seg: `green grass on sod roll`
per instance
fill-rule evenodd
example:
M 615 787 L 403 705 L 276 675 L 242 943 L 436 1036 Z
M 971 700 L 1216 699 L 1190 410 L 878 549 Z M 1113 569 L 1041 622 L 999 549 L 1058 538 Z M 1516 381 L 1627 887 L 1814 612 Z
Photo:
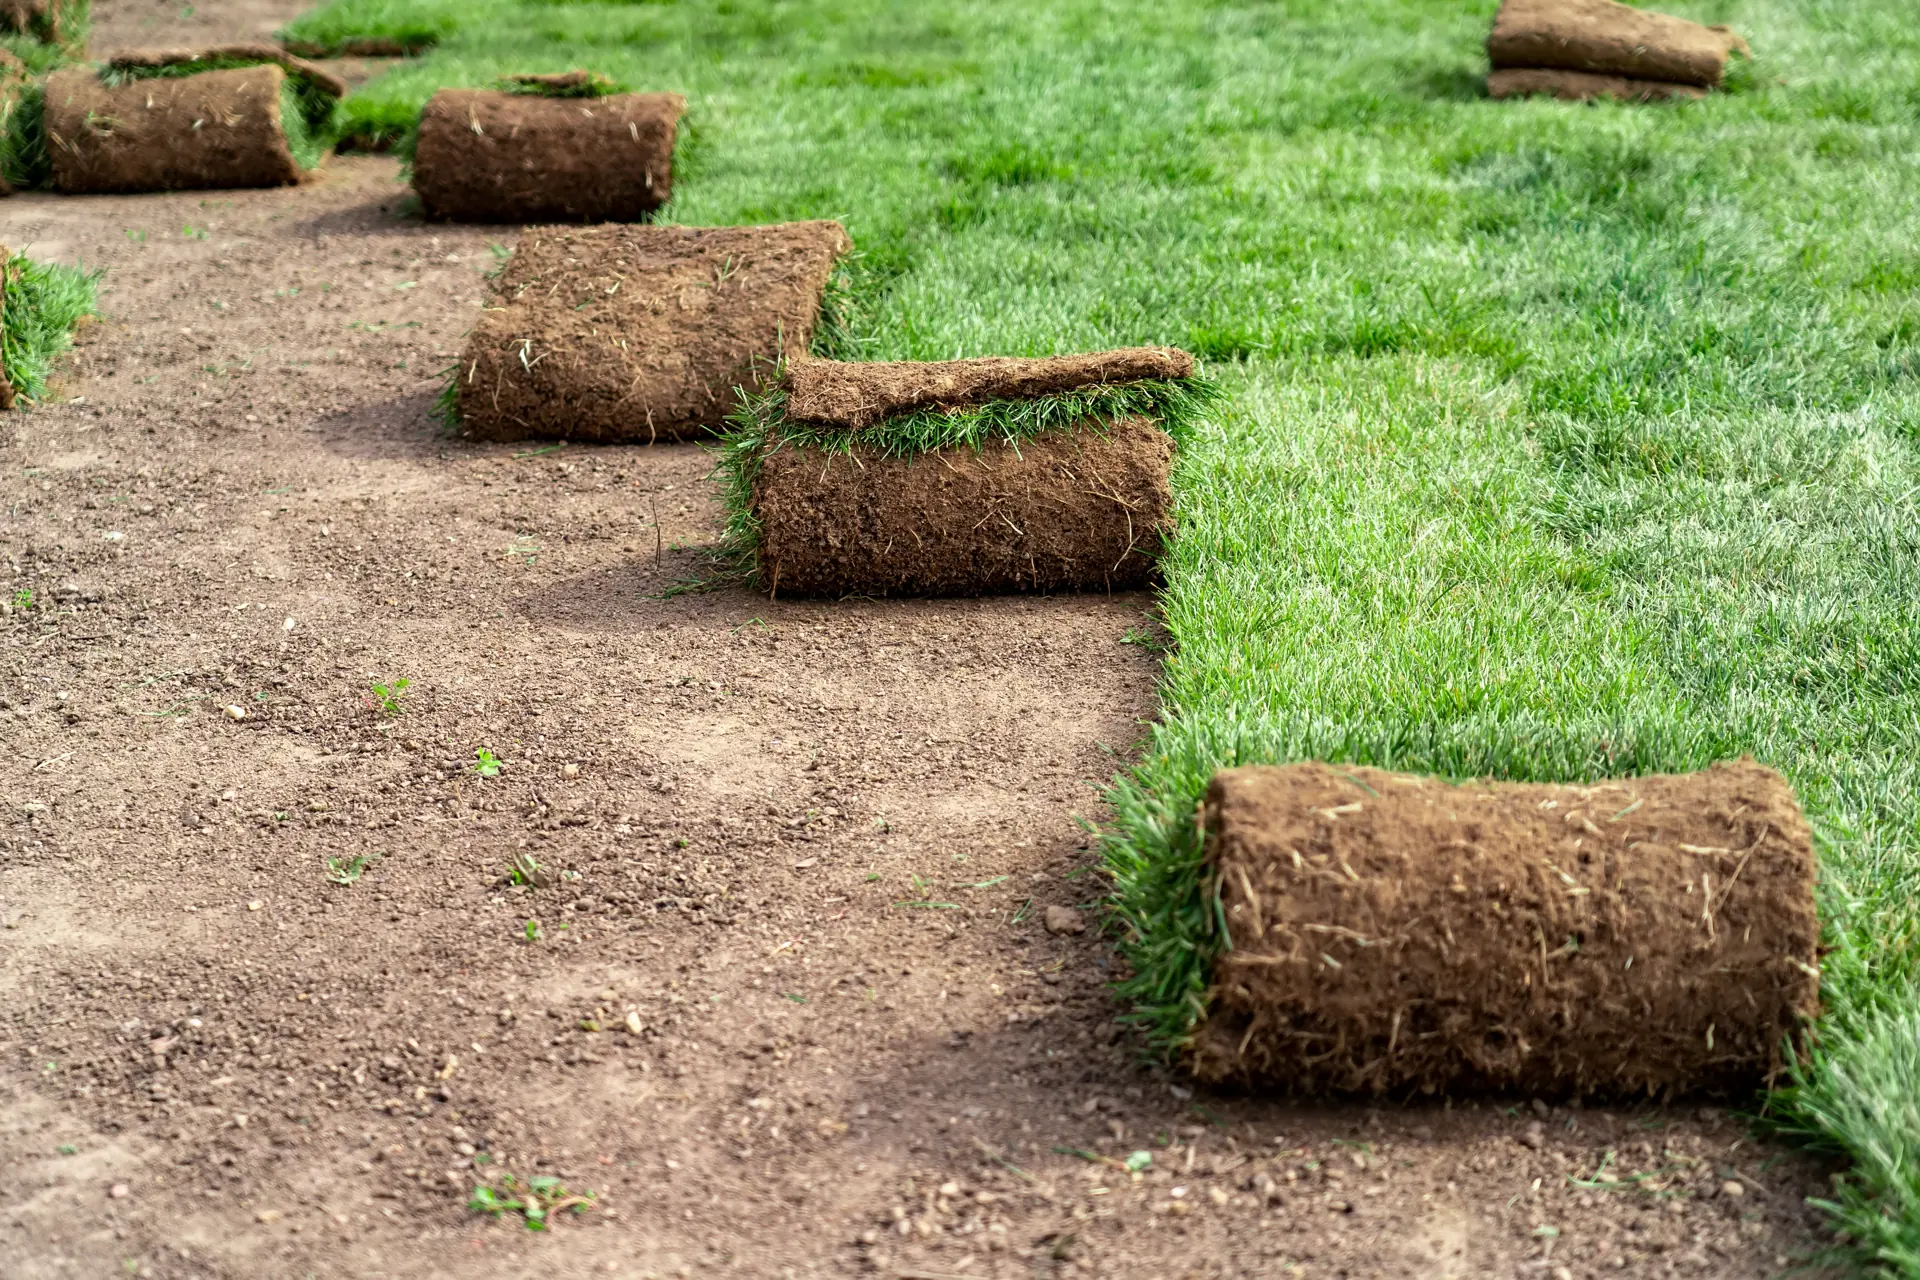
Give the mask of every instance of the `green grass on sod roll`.
M 752 508 L 753 487 L 763 458 L 769 450 L 796 446 L 849 454 L 858 445 L 891 457 L 912 457 L 949 447 L 980 449 L 989 444 L 1019 444 L 1048 433 L 1091 423 L 1094 430 L 1129 417 L 1151 417 L 1174 438 L 1176 451 L 1197 420 L 1221 398 L 1220 389 L 1203 379 L 1157 379 L 1087 388 L 1025 400 L 996 400 L 952 413 L 923 408 L 859 430 L 787 419 L 784 412 L 787 392 L 780 386 L 744 396 L 719 445 L 716 471 L 722 485 L 727 516 L 722 558 L 757 586 L 756 553 L 761 528 Z
M 8 277 L 0 320 L 0 363 L 18 398 L 33 401 L 45 397 L 48 377 L 56 358 L 71 345 L 73 328 L 85 317 L 94 314 L 100 272 L 36 262 L 16 253 L 7 264 Z
M 281 90 L 281 125 L 294 161 L 304 170 L 319 167 L 338 137 L 341 114 L 341 102 L 300 73 L 288 71 Z M 155 67 L 103 67 L 99 73 L 102 82 L 111 86 L 151 78 L 182 78 L 209 71 L 250 67 L 272 61 L 268 59 L 221 56 Z
M 859 344 L 863 359 L 1036 354 L 1158 343 L 1195 350 L 1231 397 L 1190 430 L 1176 464 L 1181 533 L 1166 560 L 1164 717 L 1114 796 L 1108 855 L 1133 978 L 1125 995 L 1162 1046 L 1185 1034 L 1215 937 L 1193 871 L 1192 803 L 1221 763 L 1321 756 L 1445 774 L 1559 780 L 1695 767 L 1747 750 L 1790 775 L 1820 827 L 1831 943 L 1818 1054 L 1791 1089 L 1753 1103 L 1854 1159 L 1835 1201 L 1863 1265 L 1920 1276 L 1920 1078 L 1912 1062 L 1920 929 L 1920 220 L 1920 30 L 1907 0 L 1666 0 L 1659 8 L 1739 27 L 1759 57 L 1704 103 L 1634 106 L 1486 101 L 1484 44 L 1495 0 L 1216 0 L 1184 5 L 1117 0 L 907 6 L 878 0 L 695 0 L 643 5 L 488 0 L 465 9 L 436 51 L 392 70 L 348 101 L 351 118 L 412 117 L 441 84 L 487 85 L 508 73 L 590 67 L 640 88 L 685 92 L 701 143 L 677 174 L 670 219 L 701 224 L 840 217 L 861 249 Z

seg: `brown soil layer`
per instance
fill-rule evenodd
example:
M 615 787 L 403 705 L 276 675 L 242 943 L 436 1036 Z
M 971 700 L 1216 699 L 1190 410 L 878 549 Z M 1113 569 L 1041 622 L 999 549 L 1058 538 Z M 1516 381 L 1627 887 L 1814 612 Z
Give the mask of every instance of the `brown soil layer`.
M 674 94 L 626 94 L 589 98 L 562 98 L 479 89 L 442 89 L 422 109 L 412 182 L 429 217 L 476 223 L 631 222 L 644 220 L 671 196 L 673 146 L 685 100 Z
M 796 421 L 863 428 L 921 408 L 960 409 L 999 399 L 1030 399 L 1099 385 L 1191 376 L 1195 364 L 1187 352 L 1164 348 L 1137 348 L 1031 359 L 994 357 L 935 362 L 867 362 L 797 361 L 789 371 L 786 416 Z
M 1745 759 L 1689 775 L 1640 777 L 1586 786 L 1482 783 L 1459 786 L 1380 770 L 1311 764 L 1226 770 L 1213 779 L 1204 805 L 1207 843 L 1232 941 L 1216 967 L 1211 1012 L 1192 1054 L 1196 1075 L 1211 1081 L 1259 1082 L 1303 1093 L 1504 1091 L 1563 1097 L 1714 1093 L 1748 1096 L 1778 1073 L 1783 1043 L 1797 1042 L 1818 1004 L 1815 865 L 1809 828 L 1785 779 Z
M 1639 9 L 1611 0 L 1503 0 L 1488 40 L 1488 53 L 1495 68 L 1553 68 L 1709 87 L 1719 84 L 1732 51 L 1746 51 L 1745 41 L 1725 27 L 1708 27 L 1675 17 Z
M 298 183 L 304 175 L 290 153 L 280 120 L 281 90 L 287 73 L 276 64 L 141 80 L 110 89 L 87 67 L 72 67 L 53 72 L 46 85 L 45 126 L 55 188 L 65 194 L 268 187 Z
M 496 285 L 496 302 L 479 317 L 456 372 L 460 419 L 475 436 L 491 440 L 542 436 L 594 442 L 650 442 L 700 436 L 719 425 L 735 405 L 735 387 L 758 388 L 780 363 L 805 353 L 834 261 L 850 247 L 838 222 L 807 222 L 770 226 L 713 228 L 610 226 L 587 229 L 545 228 L 526 231 Z
M 1511 68 L 1492 72 L 1486 81 L 1489 98 L 1498 99 L 1542 95 L 1569 101 L 1589 101 L 1602 98 L 1628 102 L 1639 102 L 1703 98 L 1707 91 L 1697 86 L 1564 70 Z
M 971 595 L 1019 591 L 1111 591 L 1145 587 L 1154 577 L 1156 558 L 1172 528 L 1171 440 L 1152 423 L 1135 419 L 1056 432 L 1018 443 L 944 449 L 909 458 L 889 457 L 862 444 L 843 451 L 785 445 L 761 458 L 752 507 L 761 528 L 757 554 L 760 581 L 773 593 L 816 596 Z
M 278 65 L 291 75 L 299 76 L 335 98 L 344 97 L 348 89 L 346 81 L 329 70 L 303 58 L 291 55 L 278 46 L 261 42 L 246 42 L 195 48 L 147 48 L 124 50 L 111 55 L 107 60 L 109 66 L 122 69 L 156 69 L 201 61 L 242 60 Z

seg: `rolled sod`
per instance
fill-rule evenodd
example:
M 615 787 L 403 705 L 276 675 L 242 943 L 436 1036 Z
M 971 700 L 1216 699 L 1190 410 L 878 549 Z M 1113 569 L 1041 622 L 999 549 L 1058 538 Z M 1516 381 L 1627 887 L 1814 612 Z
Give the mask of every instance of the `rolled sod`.
M 1730 54 L 1748 51 L 1745 42 L 1725 26 L 1709 27 L 1667 15 L 1645 11 L 1610 0 L 1503 0 L 1486 46 L 1494 69 L 1558 69 L 1710 88 L 1721 83 Z
M 336 78 L 271 46 L 225 46 L 214 49 L 134 51 L 117 55 L 103 68 L 71 67 L 53 72 L 45 87 L 44 127 L 54 186 L 66 194 L 267 187 L 299 183 L 330 146 L 331 119 L 344 85 Z
M 435 93 L 422 112 L 413 159 L 413 184 L 428 217 L 483 223 L 630 222 L 647 219 L 671 194 L 673 149 L 685 99 L 676 94 L 581 94 L 569 77 L 521 77 L 521 91 L 449 89 Z
M 805 354 L 835 262 L 852 247 L 838 222 L 818 221 L 774 225 L 706 228 L 632 225 L 527 230 L 494 286 L 494 298 L 471 333 L 442 403 L 452 419 L 480 438 L 513 439 L 535 436 L 604 443 L 639 443 L 704 436 L 722 424 L 736 401 L 736 388 L 759 390 L 782 362 Z
M 1206 1014 L 1192 1039 L 1191 1066 L 1201 1080 L 1276 1086 L 1293 1093 L 1414 1093 L 1492 1091 L 1540 1095 L 1739 1094 L 1767 1084 L 1795 1051 L 1818 1008 L 1818 931 L 1810 830 L 1786 780 L 1746 758 L 1687 775 L 1648 776 L 1585 786 L 1487 783 L 1459 785 L 1367 768 L 1307 764 L 1241 767 L 1216 774 L 1204 799 L 1205 852 L 1229 944 L 1216 959 Z
M 1552 69 L 1506 69 L 1492 72 L 1487 79 L 1488 95 L 1495 99 L 1532 96 L 1547 96 L 1566 101 L 1589 101 L 1602 98 L 1627 102 L 1640 102 L 1703 98 L 1708 92 L 1699 86 Z
M 43 87 L 30 76 L 24 62 L 0 48 L 0 196 L 12 195 L 16 191 L 39 185 L 47 174 L 47 158 L 41 127 Z
M 7 306 L 15 273 L 12 266 L 12 253 L 6 245 L 0 245 L 0 344 L 6 341 Z M 7 369 L 4 350 L 0 350 L 0 411 L 12 410 L 16 404 L 16 391 L 11 377 Z
M 1194 365 L 1186 352 L 1137 349 L 1083 356 L 857 364 L 808 360 L 791 365 L 786 386 L 747 404 L 735 419 L 721 461 L 734 511 L 728 536 L 758 585 L 771 592 L 813 596 L 966 595 L 1021 591 L 1121 590 L 1149 584 L 1174 515 L 1170 479 L 1177 429 L 1206 405 L 1211 389 L 1189 379 Z

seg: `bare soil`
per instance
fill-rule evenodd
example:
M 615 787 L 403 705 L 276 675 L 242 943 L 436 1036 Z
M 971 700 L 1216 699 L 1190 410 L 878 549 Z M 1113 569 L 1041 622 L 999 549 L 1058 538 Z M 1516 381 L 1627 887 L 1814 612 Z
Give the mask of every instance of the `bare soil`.
M 447 439 L 429 416 L 437 380 L 477 313 L 499 232 L 410 221 L 392 160 L 357 156 L 298 189 L 0 201 L 0 240 L 109 269 L 102 311 L 66 373 L 66 401 L 0 419 L 8 587 L 34 599 L 2 617 L 6 813 L 0 839 L 0 1248 L 8 1276 L 1023 1276 L 1767 1275 L 1809 1244 L 1822 1171 L 1710 1111 L 1556 1109 L 1521 1099 L 1421 1108 L 1298 1107 L 1203 1093 L 1142 1063 L 1106 989 L 1116 959 L 1082 912 L 1101 890 L 1081 816 L 1100 816 L 1092 782 L 1120 768 L 1154 706 L 1148 595 L 820 605 L 667 589 L 701 573 L 721 519 L 698 446 L 530 448 Z M 99 3 L 100 46 L 254 37 L 290 15 L 266 8 Z M 599 1193 L 599 1208 L 542 1236 L 467 1212 L 469 1188 L 501 1168 Z M 1155 1159 L 1143 1178 L 1056 1148 Z M 398 716 L 371 705 L 370 685 L 409 679 Z M 515 856 L 532 855 L 544 888 L 505 883 Z M 326 869 L 379 854 L 351 887 Z M 472 771 L 481 746 L 506 762 L 495 777 Z

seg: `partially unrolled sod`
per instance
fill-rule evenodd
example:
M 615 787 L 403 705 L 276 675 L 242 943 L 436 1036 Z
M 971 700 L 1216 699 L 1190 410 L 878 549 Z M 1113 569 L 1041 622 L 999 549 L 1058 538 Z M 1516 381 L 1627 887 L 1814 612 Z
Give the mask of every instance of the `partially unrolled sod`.
M 1217 958 L 1207 1016 L 1195 1033 L 1190 1061 L 1198 1077 L 1310 1093 L 1419 1093 L 1493 1090 L 1551 1096 L 1741 1093 L 1766 1083 L 1796 1049 L 1818 1004 L 1818 938 L 1810 832 L 1788 783 L 1776 772 L 1744 759 L 1692 774 L 1632 778 L 1586 786 L 1482 783 L 1459 786 L 1381 770 L 1308 764 L 1227 769 L 1213 778 L 1203 805 L 1206 848 L 1231 945 Z
M 205 51 L 178 50 L 138 51 L 116 56 L 106 68 L 72 67 L 53 72 L 46 83 L 44 125 L 54 187 L 69 194 L 267 187 L 298 183 L 325 150 L 324 122 L 344 87 L 336 78 L 270 47 L 237 46 Z
M 725 420 L 739 387 L 758 389 L 782 361 L 805 353 L 835 261 L 851 247 L 844 229 L 834 221 L 708 228 L 612 225 L 590 228 L 547 227 L 527 230 L 495 285 L 495 297 L 470 335 L 449 389 L 455 418 L 475 436 L 497 440 L 537 436 L 607 443 L 642 443 L 702 436 Z
M 782 423 L 764 432 L 756 456 L 748 461 L 756 579 L 771 592 L 804 595 L 963 595 L 1015 591 L 1118 590 L 1149 583 L 1174 517 L 1170 481 L 1174 442 L 1151 416 L 1121 411 L 1104 418 L 1087 394 L 1192 375 L 1191 356 L 1162 348 L 1041 359 L 989 359 L 926 363 L 801 362 L 791 367 Z M 989 409 L 1044 402 L 1050 396 L 1091 407 L 1079 418 L 1031 435 L 991 433 L 971 442 L 917 450 L 901 438 L 920 438 L 944 416 Z
M 1640 102 L 1703 98 L 1708 91 L 1698 86 L 1565 70 L 1515 68 L 1494 71 L 1487 78 L 1488 95 L 1494 99 L 1531 96 L 1547 96 L 1566 101 L 1589 101 L 1602 98 L 1625 102 Z
M 1730 53 L 1747 47 L 1728 27 L 1709 27 L 1672 16 L 1642 10 L 1611 0 L 1502 0 L 1487 44 L 1493 68 L 1552 68 L 1712 88 L 1722 81 Z
M 471 89 L 446 89 L 435 94 L 422 112 L 413 164 L 413 185 L 429 217 L 470 222 L 619 222 L 643 220 L 670 197 L 675 139 L 685 100 L 674 94 L 621 94 L 581 97 Z

